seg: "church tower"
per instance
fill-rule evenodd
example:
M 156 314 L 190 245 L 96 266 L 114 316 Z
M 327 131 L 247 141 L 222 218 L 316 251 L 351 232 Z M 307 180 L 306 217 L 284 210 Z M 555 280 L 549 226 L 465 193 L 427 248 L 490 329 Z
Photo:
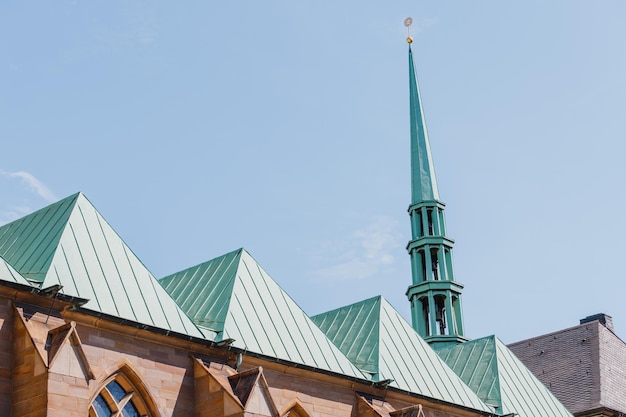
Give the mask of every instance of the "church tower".
M 412 238 L 407 247 L 411 259 L 412 283 L 406 293 L 410 302 L 413 328 L 434 348 L 442 347 L 464 342 L 469 339 L 464 337 L 461 297 L 463 285 L 454 281 L 452 254 L 453 241 L 446 236 L 446 230 L 444 212 L 445 204 L 440 201 L 419 89 L 414 67 L 413 56 L 411 48 L 412 39 L 409 35 L 407 39 L 409 46 L 410 119 L 411 177 L 412 199 L 408 210 L 411 222 Z M 411 24 L 408 18 L 407 26 Z

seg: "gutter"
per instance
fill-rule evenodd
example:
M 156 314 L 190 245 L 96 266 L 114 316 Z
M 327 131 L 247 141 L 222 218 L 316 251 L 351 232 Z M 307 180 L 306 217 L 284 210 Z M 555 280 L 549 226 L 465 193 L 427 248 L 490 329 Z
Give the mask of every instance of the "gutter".
M 383 387 L 376 382 L 332 371 L 290 361 L 262 354 L 231 346 L 226 347 L 223 343 L 212 341 L 208 339 L 189 335 L 126 319 L 81 307 L 89 301 L 88 299 L 63 294 L 59 292 L 62 286 L 57 285 L 42 289 L 29 285 L 8 281 L 0 280 L 0 285 L 19 291 L 26 292 L 48 298 L 57 299 L 73 305 L 70 310 L 118 324 L 142 330 L 147 330 L 153 333 L 175 338 L 213 348 L 217 348 L 252 357 L 293 368 L 297 368 L 338 378 L 364 385 L 369 385 L 378 389 L 395 392 L 443 405 L 453 407 L 480 414 L 487 417 L 502 417 L 497 414 L 472 408 L 467 406 L 446 401 L 390 386 Z
M 347 380 L 356 383 L 370 386 L 422 399 L 431 402 L 480 414 L 487 417 L 502 417 L 497 414 L 472 408 L 464 405 L 458 404 L 389 386 L 385 388 L 377 387 L 377 382 L 372 381 L 340 373 L 266 355 L 231 346 L 225 346 L 223 343 L 180 333 L 141 323 L 100 312 L 95 311 L 80 307 L 73 307 L 73 311 L 81 313 L 116 323 L 121 325 L 128 326 L 143 330 L 147 330 L 155 333 L 180 339 L 185 341 L 197 343 L 212 348 L 216 348 L 278 364 L 293 368 L 297 368 L 312 372 Z
M 240 354 L 291 367 L 303 369 L 309 371 L 339 378 L 364 385 L 368 385 L 383 390 L 395 392 L 406 395 L 419 398 L 427 401 L 460 409 L 480 414 L 487 417 L 509 417 L 507 416 L 501 416 L 494 412 L 485 411 L 459 404 L 450 402 L 436 398 L 427 396 L 388 385 L 384 388 L 380 387 L 377 382 L 365 379 L 362 379 L 328 370 L 323 369 L 286 360 L 249 351 L 248 350 L 235 347 L 229 347 L 228 349 Z
M 16 290 L 44 297 L 50 299 L 50 298 L 55 299 L 77 306 L 81 306 L 88 302 L 88 299 L 67 295 L 59 292 L 62 287 L 61 285 L 56 285 L 42 289 L 28 284 L 24 284 L 12 281 L 0 280 L 0 286 L 2 286 Z
M 153 333 L 166 336 L 171 337 L 189 342 L 193 342 L 210 347 L 220 347 L 217 342 L 211 341 L 211 340 L 177 332 L 146 324 L 122 318 L 102 312 L 99 312 L 78 306 L 74 306 L 71 310 L 76 312 L 81 313 L 118 324 L 133 327 L 142 330 L 147 330 Z

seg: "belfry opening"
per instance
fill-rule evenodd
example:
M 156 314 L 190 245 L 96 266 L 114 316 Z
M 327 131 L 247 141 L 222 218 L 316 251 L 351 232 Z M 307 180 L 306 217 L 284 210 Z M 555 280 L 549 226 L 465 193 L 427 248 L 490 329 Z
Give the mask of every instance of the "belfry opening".
M 454 241 L 446 236 L 445 215 L 445 204 L 439 200 L 439 195 L 431 151 L 411 47 L 412 39 L 409 37 L 409 63 L 411 168 L 412 200 L 408 210 L 410 219 L 412 238 L 407 247 L 411 262 L 412 284 L 406 292 L 411 305 L 413 328 L 434 348 L 443 347 L 463 342 L 467 340 L 464 336 L 461 297 L 463 286 L 454 280 L 452 252 Z

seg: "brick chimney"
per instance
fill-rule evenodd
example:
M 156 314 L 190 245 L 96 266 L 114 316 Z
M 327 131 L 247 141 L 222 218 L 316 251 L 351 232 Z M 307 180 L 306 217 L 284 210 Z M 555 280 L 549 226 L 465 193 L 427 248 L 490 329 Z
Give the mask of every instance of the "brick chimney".
M 602 313 L 598 313 L 598 314 L 591 315 L 586 317 L 582 319 L 580 319 L 580 324 L 589 323 L 597 320 L 598 321 L 607 328 L 612 331 L 614 330 L 613 325 L 612 317 L 606 314 Z

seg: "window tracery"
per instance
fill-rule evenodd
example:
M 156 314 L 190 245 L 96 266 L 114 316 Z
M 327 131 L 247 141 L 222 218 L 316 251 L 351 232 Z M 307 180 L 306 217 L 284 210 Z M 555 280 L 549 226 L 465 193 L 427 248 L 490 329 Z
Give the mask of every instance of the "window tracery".
M 147 417 L 151 416 L 145 402 L 127 377 L 120 373 L 111 377 L 92 402 L 89 411 L 89 417 Z

